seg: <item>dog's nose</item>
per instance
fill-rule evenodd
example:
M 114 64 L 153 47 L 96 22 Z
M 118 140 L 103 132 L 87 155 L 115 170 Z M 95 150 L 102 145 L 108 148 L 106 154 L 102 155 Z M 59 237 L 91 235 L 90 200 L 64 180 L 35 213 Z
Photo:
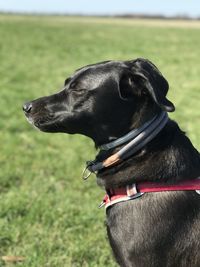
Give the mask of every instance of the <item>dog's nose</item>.
M 28 102 L 24 104 L 23 107 L 23 111 L 26 113 L 30 113 L 30 112 L 32 108 L 32 103 L 30 102 Z

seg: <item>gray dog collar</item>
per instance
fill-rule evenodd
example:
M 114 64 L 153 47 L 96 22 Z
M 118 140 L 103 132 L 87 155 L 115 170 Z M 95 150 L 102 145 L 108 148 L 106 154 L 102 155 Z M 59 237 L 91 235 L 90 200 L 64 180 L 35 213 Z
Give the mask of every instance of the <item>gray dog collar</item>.
M 153 118 L 145 123 L 139 128 L 135 129 L 131 131 L 127 134 L 122 137 L 118 138 L 118 139 L 106 144 L 104 144 L 100 146 L 99 147 L 100 150 L 108 150 L 114 148 L 123 144 L 135 138 L 136 137 L 146 129 L 154 122 L 157 117 L 158 116 L 154 116 Z
M 162 111 L 161 113 L 156 116 L 151 120 L 147 122 L 141 127 L 140 128 L 135 130 L 123 137 L 117 140 L 105 145 L 102 146 L 108 150 L 108 146 L 112 148 L 118 145 L 128 141 L 129 139 L 130 141 L 122 148 L 117 152 L 101 162 L 96 161 L 91 161 L 87 162 L 86 167 L 83 173 L 83 179 L 87 179 L 89 177 L 91 173 L 97 172 L 102 169 L 115 165 L 120 162 L 135 154 L 154 138 L 155 138 L 160 131 L 164 128 L 168 121 L 168 117 L 167 112 Z M 132 137 L 131 140 L 130 140 L 130 136 Z M 116 141 L 121 140 L 118 142 Z

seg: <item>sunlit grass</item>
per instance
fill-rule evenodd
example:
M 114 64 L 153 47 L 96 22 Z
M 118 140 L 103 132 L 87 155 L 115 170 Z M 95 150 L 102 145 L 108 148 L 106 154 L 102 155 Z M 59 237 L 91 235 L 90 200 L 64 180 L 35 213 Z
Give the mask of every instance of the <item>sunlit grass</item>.
M 114 21 L 98 20 L 94 23 L 88 19 L 83 23 L 82 18 L 32 17 L 21 17 L 1 16 L 0 21 L 0 95 L 0 112 L 1 116 L 0 125 L 0 146 L 1 150 L 0 159 L 0 257 L 4 255 L 16 255 L 25 256 L 26 260 L 19 266 L 30 267 L 107 266 L 115 266 L 107 240 L 104 224 L 104 211 L 97 208 L 104 192 L 96 186 L 95 177 L 84 183 L 80 178 L 85 161 L 94 157 L 95 151 L 92 141 L 85 137 L 60 134 L 45 134 L 35 130 L 27 123 L 21 110 L 24 101 L 52 93 L 62 87 L 65 78 L 76 69 L 87 64 L 110 59 L 132 59 L 138 57 L 148 58 L 156 64 L 168 80 L 170 85 L 169 98 L 175 103 L 177 110 L 171 116 L 179 121 L 180 126 L 187 132 L 196 147 L 200 149 L 199 97 L 200 71 L 199 56 L 200 32 L 198 28 L 177 27 L 168 25 L 161 27 L 155 24 L 133 23 L 115 23 Z

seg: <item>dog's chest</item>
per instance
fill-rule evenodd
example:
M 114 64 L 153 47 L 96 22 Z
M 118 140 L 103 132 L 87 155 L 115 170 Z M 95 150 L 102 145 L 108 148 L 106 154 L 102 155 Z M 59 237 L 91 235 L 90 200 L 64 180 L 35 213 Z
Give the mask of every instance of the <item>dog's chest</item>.
M 179 192 L 177 196 L 174 192 L 164 192 L 160 193 L 157 193 L 145 195 L 140 198 L 126 202 L 119 203 L 107 209 L 107 230 L 109 241 L 116 259 L 120 266 L 125 266 L 150 267 L 149 262 L 152 262 L 153 266 L 162 266 L 164 257 L 166 259 L 166 253 L 179 253 L 179 249 L 175 252 L 175 248 L 184 243 L 184 236 L 175 237 L 176 233 L 180 231 L 180 218 L 182 218 L 181 227 L 185 228 L 190 222 L 188 219 L 191 208 L 186 201 L 182 203 L 181 198 L 184 197 L 184 193 Z M 180 196 L 180 200 L 178 202 L 178 196 Z M 194 191 L 194 195 L 198 196 Z

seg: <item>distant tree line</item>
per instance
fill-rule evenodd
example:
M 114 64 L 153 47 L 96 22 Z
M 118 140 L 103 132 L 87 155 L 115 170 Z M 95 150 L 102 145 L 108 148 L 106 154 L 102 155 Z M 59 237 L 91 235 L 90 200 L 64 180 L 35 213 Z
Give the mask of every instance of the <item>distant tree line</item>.
M 172 20 L 200 20 L 200 15 L 197 17 L 192 17 L 186 14 L 182 14 L 171 16 L 167 16 L 159 14 L 150 14 L 152 15 L 146 14 L 130 14 L 132 13 L 126 14 L 120 14 L 114 15 L 102 14 L 97 15 L 77 13 L 71 14 L 73 13 L 53 13 L 33 12 L 9 12 L 1 11 L 0 9 L 0 14 L 17 15 L 35 15 L 37 16 L 42 15 L 46 16 L 50 15 L 61 16 L 72 16 L 91 17 L 96 17 L 111 18 L 115 18 L 134 19 L 153 19 Z
M 167 16 L 159 14 L 154 14 L 150 15 L 146 14 L 123 14 L 119 15 L 115 15 L 111 17 L 115 17 L 125 18 L 134 19 L 155 19 L 172 20 L 200 20 L 200 16 L 198 17 L 191 17 L 186 14 L 177 15 L 171 16 Z

